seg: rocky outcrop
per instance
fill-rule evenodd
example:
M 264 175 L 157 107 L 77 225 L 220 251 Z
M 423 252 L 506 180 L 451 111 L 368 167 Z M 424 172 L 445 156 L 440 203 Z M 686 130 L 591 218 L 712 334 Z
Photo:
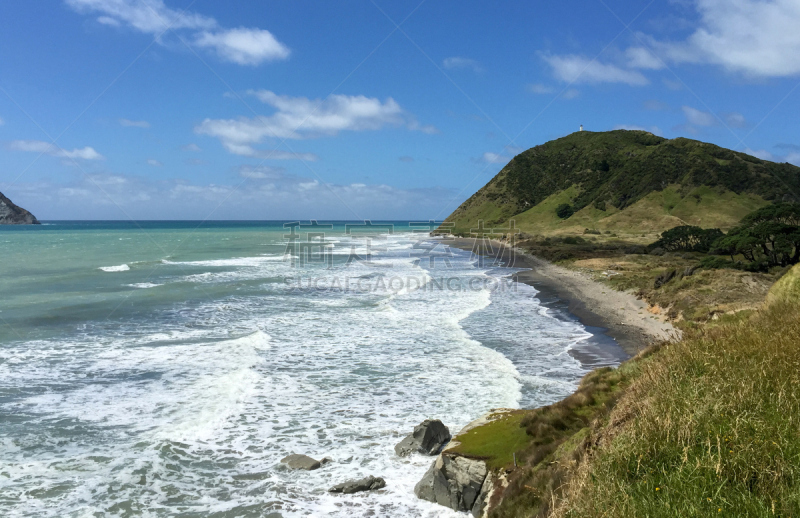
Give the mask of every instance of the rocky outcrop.
M 313 470 L 317 469 L 330 460 L 326 458 L 320 461 L 314 459 L 308 456 L 300 454 L 292 454 L 283 458 L 280 462 L 287 465 L 290 469 L 307 470 Z
M 23 225 L 40 224 L 36 217 L 26 210 L 16 205 L 1 193 L 0 194 L 0 225 Z
M 427 455 L 435 455 L 451 440 L 451 435 L 448 428 L 439 420 L 426 420 L 415 427 L 413 433 L 408 436 L 395 446 L 395 451 L 398 456 L 406 456 L 412 453 L 417 452 Z
M 351 494 L 357 492 L 381 489 L 385 487 L 386 483 L 384 479 L 380 477 L 369 476 L 359 480 L 352 480 L 341 483 L 334 486 L 329 489 L 329 492 L 336 493 Z
M 445 506 L 458 511 L 470 511 L 476 517 L 481 516 L 492 485 L 488 472 L 485 462 L 442 452 L 421 480 L 415 487 L 414 492 L 418 498 Z

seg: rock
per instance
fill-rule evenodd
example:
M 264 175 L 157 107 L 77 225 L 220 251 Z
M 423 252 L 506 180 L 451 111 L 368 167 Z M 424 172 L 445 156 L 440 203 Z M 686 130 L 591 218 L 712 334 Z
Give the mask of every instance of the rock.
M 439 455 L 427 472 L 415 487 L 414 492 L 418 498 L 445 506 L 458 511 L 474 511 L 477 502 L 477 510 L 482 511 L 485 500 L 485 494 L 482 490 L 488 473 L 485 462 L 464 457 L 444 453 Z
M 699 264 L 694 266 L 690 266 L 685 268 L 685 269 L 682 273 L 682 277 L 689 277 L 693 275 L 700 268 Z
M 395 451 L 398 456 L 406 456 L 412 453 L 417 452 L 427 455 L 437 455 L 441 450 L 451 439 L 451 435 L 448 428 L 439 420 L 426 420 L 415 427 L 413 433 L 408 436 L 395 446 Z
M 650 255 L 659 256 L 663 256 L 667 253 L 666 252 L 663 248 L 658 247 L 653 249 L 649 252 Z
M 321 462 L 302 454 L 292 454 L 283 458 L 280 462 L 287 465 L 291 469 L 314 470 L 318 469 L 322 465 Z
M 329 463 L 333 462 L 333 459 L 329 457 L 325 457 L 320 460 L 320 464 L 323 466 Z
M 0 225 L 28 225 L 33 224 L 37 225 L 41 223 L 28 211 L 16 205 L 1 193 L 0 194 Z
M 669 270 L 671 271 L 664 272 L 657 276 L 654 282 L 654 289 L 658 289 L 667 283 L 671 280 L 676 276 L 677 272 L 676 270 Z
M 350 480 L 336 485 L 330 488 L 328 492 L 337 493 L 351 494 L 357 492 L 375 490 L 384 488 L 386 484 L 385 480 L 380 477 L 369 476 L 359 480 Z

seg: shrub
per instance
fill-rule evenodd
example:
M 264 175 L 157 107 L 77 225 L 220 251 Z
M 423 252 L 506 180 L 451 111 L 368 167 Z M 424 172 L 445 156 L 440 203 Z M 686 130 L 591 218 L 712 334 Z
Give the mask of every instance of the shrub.
M 570 236 L 563 239 L 563 243 L 573 245 L 582 244 L 586 242 L 583 238 L 575 236 Z
M 568 218 L 574 214 L 574 208 L 570 205 L 565 203 L 559 205 L 556 209 L 556 214 L 559 218 L 564 219 Z

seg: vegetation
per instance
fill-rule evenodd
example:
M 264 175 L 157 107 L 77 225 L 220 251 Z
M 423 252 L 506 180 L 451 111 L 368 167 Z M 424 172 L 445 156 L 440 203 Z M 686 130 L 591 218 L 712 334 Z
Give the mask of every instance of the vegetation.
M 508 485 L 493 498 L 492 517 L 586 517 L 783 516 L 800 515 L 800 329 L 800 266 L 796 266 L 774 285 L 763 310 L 735 315 L 712 325 L 686 330 L 682 341 L 653 346 L 615 369 L 603 368 L 586 375 L 575 394 L 555 404 L 532 410 L 511 412 L 505 418 L 468 432 L 458 452 L 487 460 L 494 471 L 506 473 Z
M 727 516 L 794 516 L 800 513 L 800 371 L 800 303 L 782 299 L 756 315 L 725 324 L 692 331 L 683 341 L 665 346 L 647 363 L 606 420 L 594 430 L 592 438 L 585 446 L 583 461 L 573 469 L 553 516 L 702 516 L 721 513 Z
M 764 207 L 746 216 L 739 225 L 714 243 L 714 247 L 726 254 L 730 255 L 732 260 L 739 253 L 750 262 L 750 270 L 764 270 L 774 266 L 785 266 L 800 263 L 800 204 L 778 204 Z
M 454 233 L 465 234 L 482 219 L 487 227 L 503 226 L 513 217 L 522 230 L 550 235 L 589 228 L 636 232 L 646 228 L 660 232 L 679 225 L 694 225 L 709 228 L 732 228 L 746 214 L 771 202 L 797 201 L 800 190 L 800 168 L 787 164 L 777 164 L 709 144 L 682 138 L 669 140 L 641 131 L 618 130 L 600 133 L 579 132 L 530 149 L 515 157 L 498 175 L 454 212 L 446 221 L 455 224 Z M 555 214 L 559 205 L 569 205 L 575 212 L 564 219 Z
M 676 251 L 695 252 L 708 252 L 715 241 L 724 235 L 720 229 L 705 229 L 695 226 L 679 226 L 663 232 L 660 239 L 651 245 L 651 248 L 661 248 L 667 251 L 676 252 Z
M 575 210 L 571 205 L 566 203 L 561 203 L 556 209 L 556 215 L 562 219 L 566 219 L 570 217 L 574 214 Z

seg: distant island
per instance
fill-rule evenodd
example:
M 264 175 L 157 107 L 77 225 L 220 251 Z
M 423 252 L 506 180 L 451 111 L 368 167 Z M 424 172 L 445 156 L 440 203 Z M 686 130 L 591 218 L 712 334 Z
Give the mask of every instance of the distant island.
M 36 225 L 40 224 L 36 217 L 28 211 L 18 206 L 0 192 L 0 225 Z

